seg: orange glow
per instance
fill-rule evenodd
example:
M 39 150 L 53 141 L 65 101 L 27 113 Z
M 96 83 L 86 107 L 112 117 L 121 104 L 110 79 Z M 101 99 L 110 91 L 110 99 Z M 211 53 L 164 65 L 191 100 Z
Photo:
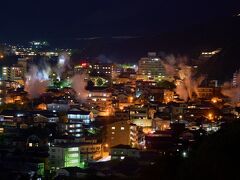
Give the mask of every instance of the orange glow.
M 14 96 L 14 101 L 21 101 L 22 100 L 21 96 L 16 96 L 15 98 Z
M 148 134 L 152 133 L 152 128 L 146 127 L 143 128 L 143 132 L 144 134 Z
M 214 104 L 222 101 L 223 100 L 217 97 L 213 97 L 211 100 L 212 104 L 213 102 Z
M 133 97 L 132 96 L 128 97 L 129 104 L 130 103 L 134 102 L 133 101 Z
M 10 104 L 14 103 L 14 99 L 10 97 L 6 97 L 5 102 L 6 104 Z
M 41 110 L 47 110 L 47 108 L 46 104 L 42 103 L 43 104 L 39 104 L 36 108 L 36 109 Z
M 207 117 L 208 117 L 209 120 L 213 120 L 214 119 L 214 115 L 211 113 L 209 113 Z
M 166 90 L 164 92 L 164 103 L 168 103 L 172 101 L 173 101 L 173 99 L 174 93 L 172 91 Z

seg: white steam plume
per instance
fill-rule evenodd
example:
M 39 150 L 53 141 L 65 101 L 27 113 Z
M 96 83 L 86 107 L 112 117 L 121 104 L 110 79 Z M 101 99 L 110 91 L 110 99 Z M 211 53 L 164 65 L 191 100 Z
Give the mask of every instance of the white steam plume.
M 77 98 L 82 102 L 83 102 L 87 99 L 88 95 L 88 91 L 86 90 L 87 82 L 86 83 L 87 75 L 85 74 L 78 74 L 74 76 L 73 75 L 72 82 L 72 87 L 75 91 L 77 94 Z
M 26 78 L 25 83 L 25 88 L 24 90 L 29 93 L 28 94 L 30 98 L 36 98 L 38 97 L 45 92 L 49 84 L 49 74 L 51 70 L 49 66 L 46 66 L 46 68 L 41 70 L 36 66 L 34 65 L 30 67 L 30 69 L 25 78 Z
M 226 96 L 230 99 L 231 105 L 235 106 L 239 106 L 240 98 L 240 74 L 239 72 L 236 76 L 234 87 L 233 84 L 230 82 L 225 82 L 222 87 L 221 92 L 224 96 Z
M 175 76 L 179 79 L 177 85 L 176 83 L 176 87 L 175 91 L 179 96 L 179 97 L 185 101 L 186 101 L 193 98 L 193 93 L 195 93 L 198 97 L 198 88 L 201 84 L 204 79 L 204 77 L 202 76 L 195 78 L 191 67 L 186 65 L 185 62 L 186 62 L 186 58 L 180 58 L 176 59 L 173 55 L 170 55 L 165 58 L 167 62 L 165 63 L 163 63 L 165 69 L 168 76 Z M 175 70 L 178 68 L 180 70 Z
M 57 78 L 60 80 L 62 73 L 67 69 L 65 68 L 70 67 L 70 58 L 68 54 L 66 53 L 61 53 L 58 58 L 58 61 L 57 68 L 54 69 L 54 70 L 57 74 Z

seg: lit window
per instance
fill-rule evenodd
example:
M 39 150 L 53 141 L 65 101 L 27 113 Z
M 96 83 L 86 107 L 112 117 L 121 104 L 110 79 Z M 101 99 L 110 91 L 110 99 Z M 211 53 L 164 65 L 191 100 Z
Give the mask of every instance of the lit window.
M 78 153 L 75 153 L 67 155 L 71 158 L 75 158 L 80 156 L 79 155 Z
M 80 161 L 77 159 L 72 159 L 74 160 L 70 160 L 69 163 L 78 163 Z
M 68 148 L 68 151 L 78 151 L 78 147 L 74 147 L 72 148 Z
M 124 130 L 126 128 L 122 127 L 121 126 L 121 130 Z
M 31 143 L 29 143 L 29 147 L 32 147 L 34 145 Z
M 113 130 L 115 130 L 115 127 L 112 127 Z

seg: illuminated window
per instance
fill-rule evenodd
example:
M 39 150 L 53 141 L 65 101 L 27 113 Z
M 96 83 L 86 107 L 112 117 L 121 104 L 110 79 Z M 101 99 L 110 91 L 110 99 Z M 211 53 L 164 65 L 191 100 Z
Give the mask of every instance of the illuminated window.
M 68 151 L 78 151 L 78 147 L 74 147 L 72 148 L 68 148 Z
M 121 130 L 124 130 L 126 128 L 122 127 L 121 126 Z
M 34 145 L 31 143 L 29 143 L 29 147 L 32 147 Z
M 77 153 L 72 153 L 74 154 L 69 154 L 68 157 L 73 158 L 79 157 L 79 154 Z
M 78 163 L 80 161 L 77 159 L 72 159 L 74 160 L 70 160 L 69 163 Z
M 112 134 L 115 134 L 115 132 L 112 132 Z
M 115 127 L 112 127 L 113 130 L 115 130 Z

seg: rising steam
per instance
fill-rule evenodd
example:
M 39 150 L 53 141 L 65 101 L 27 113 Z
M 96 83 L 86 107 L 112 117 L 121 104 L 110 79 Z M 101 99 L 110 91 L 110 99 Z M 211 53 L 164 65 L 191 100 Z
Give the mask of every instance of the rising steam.
M 25 91 L 28 92 L 30 98 L 36 98 L 38 97 L 45 92 L 49 84 L 49 73 L 51 72 L 51 68 L 47 66 L 45 69 L 40 69 L 36 66 L 34 65 L 32 66 L 31 66 L 29 71 L 26 76 L 25 87 Z
M 176 87 L 175 91 L 179 96 L 179 97 L 185 101 L 186 101 L 193 98 L 193 93 L 195 93 L 198 97 L 198 86 L 201 85 L 201 84 L 204 79 L 204 77 L 202 76 L 198 77 L 194 77 L 194 75 L 193 71 L 191 67 L 186 65 L 186 58 L 180 58 L 176 59 L 172 54 L 171 56 L 167 56 L 165 59 L 166 61 L 163 65 L 165 69 L 168 76 L 172 77 L 176 77 L 177 79 Z
M 59 80 L 62 74 L 66 69 L 68 66 L 69 68 L 69 62 L 70 58 L 69 57 L 66 53 L 63 53 L 59 56 L 57 66 L 56 68 L 52 68 L 49 64 L 43 63 L 41 64 L 41 68 L 35 65 L 32 65 L 29 70 L 25 77 L 25 91 L 28 92 L 30 98 L 37 98 L 43 94 L 46 91 L 50 81 L 49 77 L 51 72 L 56 72 Z
M 57 79 L 61 80 L 60 79 L 62 74 L 66 69 L 67 68 L 71 67 L 70 66 L 70 58 L 68 54 L 67 53 L 63 53 L 59 55 L 58 61 L 57 68 L 54 69 L 54 70 L 57 74 Z
M 235 80 L 235 84 L 233 84 L 230 82 L 225 82 L 223 85 L 222 90 L 221 88 L 221 93 L 225 96 L 227 96 L 230 100 L 232 105 L 235 106 L 239 106 L 239 104 L 238 104 L 240 100 L 240 73 L 237 73 Z
M 88 91 L 86 90 L 87 82 L 86 83 L 87 75 L 85 74 L 79 74 L 75 75 L 72 79 L 72 87 L 75 91 L 77 94 L 77 98 L 82 102 L 83 102 L 87 99 L 88 95 Z

